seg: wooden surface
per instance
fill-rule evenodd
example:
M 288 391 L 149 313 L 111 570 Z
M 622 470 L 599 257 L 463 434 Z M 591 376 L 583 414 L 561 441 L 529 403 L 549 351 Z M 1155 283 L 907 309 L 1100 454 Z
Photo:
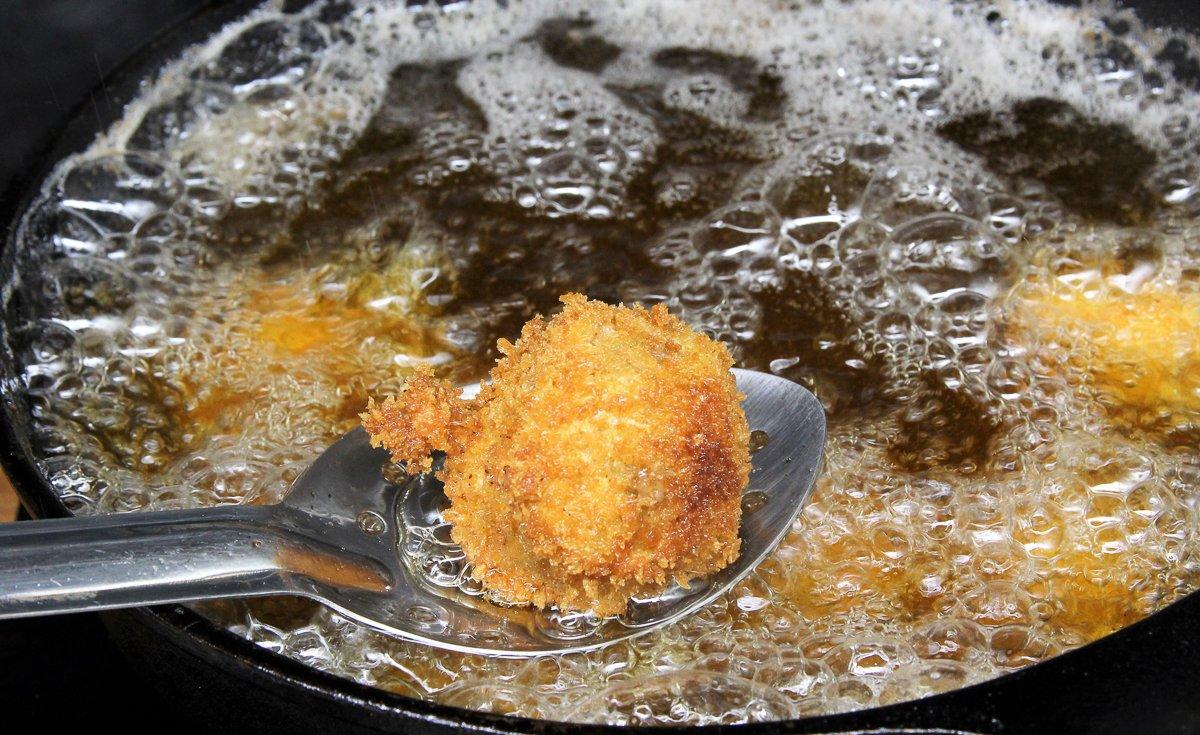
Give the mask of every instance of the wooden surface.
M 18 500 L 6 476 L 0 471 L 0 522 L 7 522 L 15 519 L 18 506 Z

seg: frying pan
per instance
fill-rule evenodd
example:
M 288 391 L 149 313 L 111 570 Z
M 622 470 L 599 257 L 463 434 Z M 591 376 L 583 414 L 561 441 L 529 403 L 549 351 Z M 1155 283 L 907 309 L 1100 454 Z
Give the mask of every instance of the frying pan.
M 1200 733 L 1200 595 L 1199 591 L 1137 623 L 1079 649 L 991 681 L 920 700 L 840 715 L 704 730 L 749 735 L 773 733 L 1089 733 Z M 191 726 L 219 733 L 321 732 L 356 733 L 617 733 L 620 729 L 555 723 L 464 710 L 385 692 L 313 669 L 222 630 L 184 606 L 165 606 L 102 614 L 102 621 L 121 650 Z M 39 182 L 57 160 L 87 147 L 98 129 L 108 125 L 137 91 L 138 82 L 185 46 L 203 38 L 256 3 L 171 0 L 149 3 L 95 0 L 19 2 L 0 5 L 0 28 L 20 27 L 32 7 L 95 17 L 74 27 L 76 46 L 64 48 L 61 37 L 45 39 L 44 54 L 56 54 L 69 73 L 53 92 L 53 104 L 45 104 L 45 90 L 38 91 L 36 61 L 16 59 L 0 48 L 7 84 L 18 96 L 4 103 L 24 111 L 0 117 L 1 132 L 8 144 L 0 161 L 0 187 L 16 170 L 20 172 L 0 200 L 0 222 L 11 228 Z M 59 518 L 69 513 L 34 466 L 24 436 L 25 417 L 9 347 L 0 344 L 0 459 L 30 515 Z M 1144 0 L 1127 3 L 1149 22 L 1200 31 L 1200 3 Z M 113 34 L 139 50 L 105 76 L 104 84 L 93 89 L 80 80 L 95 80 L 103 62 L 89 50 L 103 45 L 113 57 L 123 53 Z M 14 264 L 9 230 L 0 244 L 0 282 L 6 281 Z M 1193 63 L 1174 66 L 1175 75 L 1200 85 L 1200 69 Z M 35 81 L 21 87 L 22 74 Z

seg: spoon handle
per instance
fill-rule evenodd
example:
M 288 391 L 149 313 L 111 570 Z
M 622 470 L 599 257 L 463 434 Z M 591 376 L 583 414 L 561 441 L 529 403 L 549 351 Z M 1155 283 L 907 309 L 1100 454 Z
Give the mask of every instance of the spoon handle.
M 0 525 L 0 619 L 218 598 L 253 596 L 275 593 L 311 594 L 313 574 L 337 565 L 315 544 L 277 522 L 282 513 L 275 507 L 225 507 L 20 522 Z

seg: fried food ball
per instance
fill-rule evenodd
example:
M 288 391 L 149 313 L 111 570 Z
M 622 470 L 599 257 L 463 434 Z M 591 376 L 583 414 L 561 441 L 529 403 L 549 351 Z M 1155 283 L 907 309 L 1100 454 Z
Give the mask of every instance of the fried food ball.
M 1112 289 L 1096 296 L 1073 293 L 1036 293 L 1023 300 L 1018 311 L 1021 329 L 1038 333 L 1060 332 L 1082 336 L 1089 371 L 1100 389 L 1112 400 L 1129 407 L 1159 412 L 1165 409 L 1193 413 L 1200 412 L 1200 294 L 1169 288 L 1154 288 L 1132 293 Z
M 630 598 L 663 589 L 672 579 L 684 584 L 724 568 L 739 554 L 740 498 L 749 476 L 749 432 L 725 347 L 695 332 L 660 305 L 652 309 L 615 307 L 572 294 L 562 297 L 565 309 L 547 322 L 537 317 L 525 325 L 518 342 L 499 341 L 502 356 L 476 399 L 463 401 L 450 383 L 419 371 L 397 396 L 370 405 L 361 418 L 375 445 L 385 447 L 411 471 L 429 470 L 431 450 L 445 450 L 448 458 L 440 475 L 452 505 L 446 513 L 454 540 L 463 547 L 477 580 L 505 600 L 609 615 L 623 612 Z

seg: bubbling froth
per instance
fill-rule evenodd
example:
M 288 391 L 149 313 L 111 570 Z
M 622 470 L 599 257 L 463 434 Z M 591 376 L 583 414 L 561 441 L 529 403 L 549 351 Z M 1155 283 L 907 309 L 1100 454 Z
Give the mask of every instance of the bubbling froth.
M 545 718 L 630 724 L 699 724 L 770 720 L 859 709 L 953 689 L 1049 658 L 1133 622 L 1197 588 L 1200 409 L 1200 148 L 1195 84 L 1172 74 L 1170 55 L 1197 58 L 1195 38 L 1145 28 L 1129 13 L 1100 3 L 1072 9 L 1040 2 L 640 2 L 542 2 L 266 4 L 170 62 L 87 151 L 60 164 L 19 226 L 16 276 L 5 288 L 5 336 L 14 353 L 40 467 L 73 512 L 96 513 L 275 501 L 322 448 L 353 425 L 368 396 L 396 391 L 413 366 L 427 364 L 465 381 L 478 378 L 495 355 L 493 344 L 572 289 L 612 301 L 662 303 L 729 347 L 740 363 L 810 385 L 830 413 L 827 471 L 790 536 L 745 582 L 706 609 L 657 633 L 593 653 L 518 662 L 439 652 L 385 638 L 310 603 L 281 600 L 201 604 L 203 614 L 264 647 L 362 683 L 459 706 Z M 434 508 L 410 534 L 415 573 L 475 595 Z M 560 635 L 597 620 L 555 619 Z

